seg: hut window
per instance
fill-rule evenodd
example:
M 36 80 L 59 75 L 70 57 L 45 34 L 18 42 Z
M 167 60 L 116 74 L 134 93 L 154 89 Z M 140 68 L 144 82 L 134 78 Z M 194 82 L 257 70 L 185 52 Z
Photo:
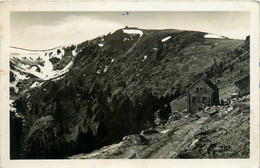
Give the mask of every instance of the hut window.
M 192 97 L 192 102 L 196 102 L 197 98 L 198 97 Z
M 202 97 L 202 101 L 204 102 L 208 102 L 209 100 L 210 99 L 206 97 Z

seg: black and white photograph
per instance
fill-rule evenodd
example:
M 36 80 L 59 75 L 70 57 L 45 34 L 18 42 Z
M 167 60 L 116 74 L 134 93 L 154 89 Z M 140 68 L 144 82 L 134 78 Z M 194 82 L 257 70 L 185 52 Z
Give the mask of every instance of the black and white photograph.
M 8 130 L 9 160 L 79 160 L 150 159 L 171 159 L 175 160 L 196 159 L 250 159 L 252 137 L 250 133 L 250 126 L 252 119 L 251 100 L 252 65 L 250 47 L 252 37 L 249 11 L 135 11 L 131 10 L 108 11 L 9 11 L 9 70 L 8 74 L 9 92 Z

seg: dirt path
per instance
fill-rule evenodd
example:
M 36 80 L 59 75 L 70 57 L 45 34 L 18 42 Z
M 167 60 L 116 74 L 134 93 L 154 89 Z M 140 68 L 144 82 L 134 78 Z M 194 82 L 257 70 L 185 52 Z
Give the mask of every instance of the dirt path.
M 75 158 L 117 158 L 140 159 L 149 158 L 153 159 L 168 158 L 175 158 L 179 150 L 189 145 L 194 140 L 194 136 L 202 126 L 204 122 L 209 118 L 207 117 L 203 117 L 198 119 L 194 118 L 184 118 L 186 119 L 176 121 L 162 129 L 163 128 L 157 128 L 158 133 L 148 135 L 144 135 L 145 139 L 149 140 L 149 144 L 144 145 L 140 144 L 133 145 L 133 141 L 129 144 L 125 141 L 118 144 L 115 144 L 108 146 L 102 148 L 89 154 L 81 155 L 76 156 Z M 118 153 L 121 153 L 121 151 L 125 151 L 121 154 L 114 156 Z M 132 139 L 135 141 L 137 139 Z
M 125 53 L 123 57 L 126 57 L 135 47 L 139 42 L 140 41 L 142 36 L 141 35 L 138 39 L 133 45 L 126 53 L 126 55 Z
M 179 130 L 172 135 L 174 136 L 170 136 L 166 137 L 168 138 L 167 143 L 162 143 L 160 148 L 152 153 L 150 156 L 150 158 L 175 158 L 177 151 L 182 147 L 189 144 L 189 143 L 194 137 L 194 136 L 197 132 L 202 126 L 202 125 L 207 119 L 207 117 L 203 117 L 199 119 L 177 127 Z M 166 134 L 165 134 L 161 136 L 167 136 Z

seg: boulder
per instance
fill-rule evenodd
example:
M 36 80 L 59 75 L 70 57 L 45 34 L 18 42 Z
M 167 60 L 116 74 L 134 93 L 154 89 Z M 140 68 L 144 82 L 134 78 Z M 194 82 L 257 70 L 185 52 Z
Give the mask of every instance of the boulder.
M 146 144 L 147 142 L 147 140 L 144 136 L 136 134 L 134 135 L 130 135 L 123 137 L 123 142 L 127 143 L 140 144 Z
M 141 136 L 150 135 L 158 133 L 160 133 L 156 130 L 153 129 L 149 130 L 143 130 L 140 134 Z

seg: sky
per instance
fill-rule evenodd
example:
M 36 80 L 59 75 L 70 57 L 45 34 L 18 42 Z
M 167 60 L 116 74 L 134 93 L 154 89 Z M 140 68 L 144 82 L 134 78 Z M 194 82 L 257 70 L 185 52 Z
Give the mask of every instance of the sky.
M 249 36 L 249 12 L 165 12 L 131 12 L 123 11 L 121 12 L 11 12 L 10 19 L 10 40 L 11 46 L 29 49 L 48 49 L 65 45 L 78 43 L 92 39 L 98 36 L 104 35 L 126 26 L 136 27 L 146 29 L 176 29 L 202 31 L 224 36 L 235 39 L 245 39 L 248 34 Z

